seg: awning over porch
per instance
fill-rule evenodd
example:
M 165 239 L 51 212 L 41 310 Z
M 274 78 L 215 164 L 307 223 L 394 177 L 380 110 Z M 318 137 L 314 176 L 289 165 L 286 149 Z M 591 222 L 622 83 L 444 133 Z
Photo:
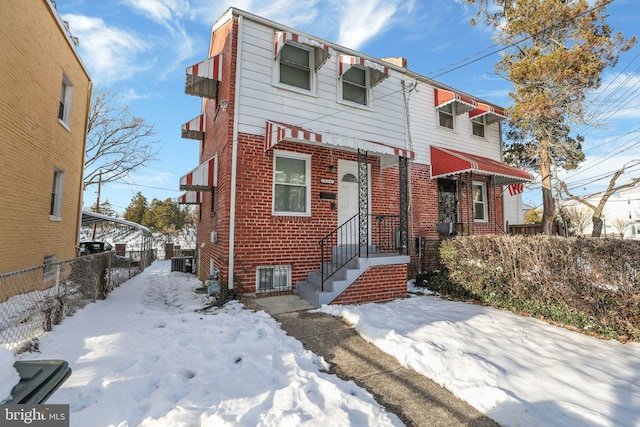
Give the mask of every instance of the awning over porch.
M 189 191 L 179 196 L 177 200 L 178 204 L 201 204 L 203 200 L 203 194 L 202 192 L 194 191 Z
M 485 117 L 485 123 L 490 124 L 508 118 L 505 111 L 488 105 L 483 103 L 478 103 L 476 108 L 469 112 L 469 118 L 474 119 L 482 117 Z
M 358 139 L 330 133 L 321 133 L 305 129 L 301 127 L 273 121 L 266 121 L 265 147 L 265 151 L 270 149 L 282 141 L 289 141 L 336 147 L 351 150 L 361 150 L 380 155 L 390 155 L 396 157 L 405 157 L 411 159 L 415 158 L 414 152 L 410 150 L 402 148 L 371 141 Z
M 356 56 L 340 55 L 339 60 L 338 77 L 340 77 L 355 65 L 361 66 L 369 69 L 370 81 L 371 87 L 373 87 L 389 76 L 388 67 L 378 63 Z
M 182 138 L 194 139 L 198 140 L 202 140 L 204 133 L 206 129 L 206 125 L 205 114 L 201 114 L 188 122 L 182 125 L 182 132 L 181 134 Z
M 180 190 L 187 191 L 210 191 L 213 187 L 217 186 L 217 171 L 218 161 L 217 156 L 214 156 L 180 178 Z
M 306 45 L 314 48 L 314 58 L 316 71 L 322 67 L 322 66 L 331 55 L 329 46 L 308 37 L 289 32 L 280 31 L 275 33 L 274 46 L 274 57 L 278 56 L 283 46 L 289 41 L 291 41 Z
M 216 97 L 217 87 L 222 80 L 222 62 L 223 54 L 219 53 L 199 63 L 186 68 L 186 74 L 185 93 L 191 95 L 213 99 Z
M 496 177 L 496 185 L 504 185 L 516 182 L 530 181 L 534 180 L 534 176 L 527 172 L 488 158 L 446 148 L 430 146 L 431 160 L 431 179 L 462 173 L 470 172 L 482 175 L 490 175 Z
M 478 104 L 476 100 L 460 94 L 450 91 L 436 88 L 434 89 L 435 101 L 435 105 L 436 109 L 440 109 L 451 104 L 455 104 L 455 113 L 459 115 L 471 110 L 476 109 Z

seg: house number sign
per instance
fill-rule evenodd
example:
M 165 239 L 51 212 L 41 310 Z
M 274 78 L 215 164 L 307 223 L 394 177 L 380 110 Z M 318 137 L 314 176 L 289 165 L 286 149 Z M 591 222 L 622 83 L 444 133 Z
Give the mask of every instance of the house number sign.
M 335 180 L 333 179 L 329 179 L 323 178 L 319 181 L 321 181 L 321 183 L 326 184 L 334 184 L 335 182 Z

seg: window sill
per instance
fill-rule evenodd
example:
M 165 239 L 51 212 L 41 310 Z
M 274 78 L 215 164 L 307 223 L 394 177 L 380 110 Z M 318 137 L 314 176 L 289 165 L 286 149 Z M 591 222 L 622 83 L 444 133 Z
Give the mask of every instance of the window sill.
M 49 217 L 50 221 L 60 222 L 62 221 L 62 217 L 58 216 L 50 215 Z
M 70 126 L 67 123 L 60 119 L 58 119 L 58 122 L 69 132 L 71 132 Z
M 312 97 L 317 97 L 317 95 L 314 90 L 308 89 L 304 89 L 294 86 L 287 85 L 282 83 L 274 83 L 273 86 L 279 89 L 280 89 L 299 94 Z

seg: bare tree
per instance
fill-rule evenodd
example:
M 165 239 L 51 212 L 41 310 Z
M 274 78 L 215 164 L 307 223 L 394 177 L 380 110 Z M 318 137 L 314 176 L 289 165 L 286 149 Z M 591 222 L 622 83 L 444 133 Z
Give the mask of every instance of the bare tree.
M 92 184 L 112 182 L 128 175 L 135 169 L 156 159 L 158 149 L 156 145 L 157 141 L 150 139 L 155 133 L 153 125 L 148 123 L 142 118 L 132 115 L 128 106 L 124 106 L 120 104 L 116 93 L 106 90 L 94 90 L 89 113 L 87 143 L 85 159 L 84 180 L 85 187 Z
M 577 205 L 573 205 L 562 209 L 561 213 L 571 231 L 575 234 L 583 235 L 588 226 L 591 224 L 592 218 L 591 210 L 584 206 Z
M 634 160 L 623 165 L 622 168 L 614 173 L 609 183 L 608 187 L 602 194 L 601 198 L 597 204 L 591 203 L 590 201 L 596 195 L 582 196 L 576 196 L 570 193 L 565 182 L 560 182 L 563 193 L 567 194 L 569 199 L 578 201 L 592 210 L 592 219 L 593 229 L 590 237 L 600 237 L 602 232 L 603 225 L 602 214 L 605 204 L 612 195 L 621 190 L 634 187 L 640 182 L 640 178 L 633 178 L 625 184 L 617 186 L 615 185 L 617 180 L 624 172 L 627 167 L 631 164 L 638 164 L 640 161 Z
M 612 227 L 620 234 L 620 238 L 623 239 L 626 231 L 629 225 L 629 222 L 621 218 L 615 218 L 612 223 Z

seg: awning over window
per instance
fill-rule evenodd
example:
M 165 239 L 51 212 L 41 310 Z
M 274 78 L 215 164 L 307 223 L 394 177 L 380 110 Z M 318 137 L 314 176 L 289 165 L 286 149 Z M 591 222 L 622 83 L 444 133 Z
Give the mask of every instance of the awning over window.
M 181 204 L 201 204 L 203 200 L 203 194 L 202 192 L 192 191 L 188 191 L 180 196 L 178 199 L 178 203 Z
M 455 113 L 459 115 L 476 108 L 478 103 L 475 100 L 451 91 L 435 88 L 435 107 L 438 109 L 447 106 L 451 104 L 455 104 Z
M 496 184 L 503 185 L 517 182 L 530 181 L 534 180 L 534 176 L 527 172 L 488 158 L 454 150 L 432 146 L 430 147 L 431 161 L 431 179 L 457 174 L 460 173 L 471 172 L 483 175 L 490 175 L 496 177 Z
M 489 124 L 498 121 L 508 118 L 505 111 L 497 108 L 495 108 L 483 103 L 478 103 L 477 108 L 469 112 L 469 118 L 472 119 L 476 118 L 485 117 L 485 122 Z
M 370 81 L 372 88 L 389 76 L 388 67 L 378 63 L 356 56 L 340 55 L 339 60 L 338 77 L 340 77 L 352 67 L 356 65 L 368 68 L 370 71 Z
M 274 49 L 274 57 L 277 57 L 280 51 L 287 41 L 291 41 L 303 44 L 314 48 L 315 68 L 317 72 L 331 55 L 329 46 L 317 41 L 304 36 L 289 32 L 275 32 Z
M 213 187 L 217 186 L 217 165 L 218 161 L 217 156 L 214 156 L 185 175 L 180 178 L 180 190 L 185 191 L 210 191 Z
M 187 138 L 191 139 L 202 140 L 204 133 L 206 129 L 205 114 L 201 114 L 188 122 L 182 125 L 182 132 L 181 134 L 182 138 Z
M 390 155 L 395 157 L 399 156 L 411 159 L 416 158 L 413 151 L 376 142 L 358 139 L 330 133 L 324 133 L 314 132 L 300 127 L 273 121 L 267 121 L 266 127 L 265 144 L 265 151 L 272 148 L 281 141 L 289 141 L 307 143 L 318 145 L 327 145 L 340 148 L 354 150 L 361 150 L 380 155 Z
M 217 86 L 222 80 L 222 52 L 199 63 L 186 68 L 186 76 L 185 93 L 191 95 L 213 99 L 216 97 Z

